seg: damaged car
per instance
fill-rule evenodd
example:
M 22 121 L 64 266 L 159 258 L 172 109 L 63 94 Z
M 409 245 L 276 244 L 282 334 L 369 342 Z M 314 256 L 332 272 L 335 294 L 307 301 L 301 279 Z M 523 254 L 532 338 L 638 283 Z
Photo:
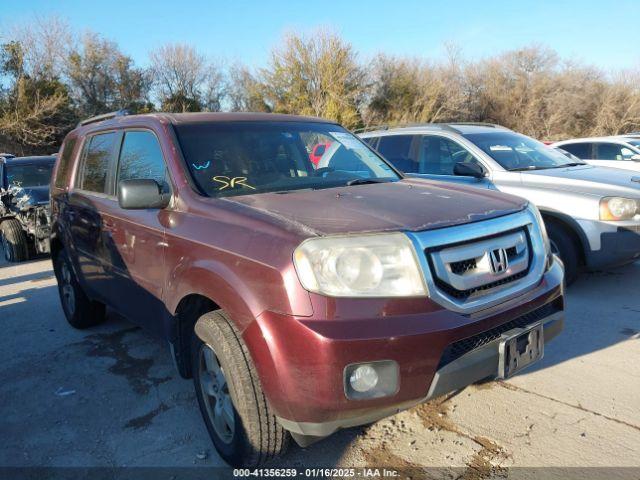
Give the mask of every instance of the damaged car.
M 26 260 L 37 254 L 49 253 L 50 220 L 49 197 L 49 184 L 56 156 L 41 156 L 34 157 L 0 158 L 0 243 L 6 260 L 10 262 L 18 262 Z

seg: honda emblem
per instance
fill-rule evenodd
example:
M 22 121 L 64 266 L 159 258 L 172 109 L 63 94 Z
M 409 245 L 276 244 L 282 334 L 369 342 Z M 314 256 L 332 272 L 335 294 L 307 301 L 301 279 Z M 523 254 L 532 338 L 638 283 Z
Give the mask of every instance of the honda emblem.
M 494 249 L 489 252 L 489 259 L 491 271 L 494 275 L 502 274 L 507 270 L 508 266 L 508 259 L 506 251 L 503 247 L 498 249 Z

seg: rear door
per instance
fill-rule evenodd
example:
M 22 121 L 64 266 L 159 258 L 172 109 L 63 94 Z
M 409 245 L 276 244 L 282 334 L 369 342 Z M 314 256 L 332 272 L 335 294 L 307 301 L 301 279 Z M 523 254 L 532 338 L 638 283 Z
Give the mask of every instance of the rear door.
M 116 253 L 110 230 L 103 228 L 104 217 L 115 208 L 115 202 L 112 173 L 115 165 L 116 147 L 119 143 L 120 133 L 115 131 L 94 133 L 86 138 L 79 166 L 76 173 L 74 185 L 69 192 L 65 216 L 66 222 L 69 226 L 71 240 L 70 245 L 73 254 L 71 257 L 79 274 L 79 279 L 91 297 L 107 303 L 115 296 L 112 273 L 109 267 L 112 256 Z
M 165 228 L 162 222 L 166 212 L 158 209 L 136 210 L 125 210 L 118 207 L 105 219 L 118 254 L 112 258 L 111 268 L 116 279 L 119 300 L 116 308 L 128 318 L 156 332 L 161 334 L 167 312 L 162 301 L 165 275 Z M 116 192 L 119 183 L 124 180 L 135 179 L 152 179 L 158 182 L 164 190 L 170 192 L 171 188 L 164 157 L 158 139 L 151 130 L 128 130 L 124 132 L 119 152 L 119 158 L 115 182 Z
M 640 163 L 631 159 L 636 153 L 630 148 L 622 144 L 610 142 L 600 142 L 595 144 L 594 159 L 587 162 L 592 164 L 602 166 L 640 171 Z

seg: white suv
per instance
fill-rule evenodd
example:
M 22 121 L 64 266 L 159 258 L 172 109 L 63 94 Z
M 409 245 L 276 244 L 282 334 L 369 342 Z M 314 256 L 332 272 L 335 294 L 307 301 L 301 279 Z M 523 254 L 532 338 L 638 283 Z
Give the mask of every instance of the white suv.
M 590 164 L 608 167 L 626 169 L 640 172 L 640 138 L 635 138 L 632 136 L 613 136 L 609 137 L 598 137 L 575 139 L 557 142 L 551 145 L 566 151 Z
M 536 205 L 542 214 L 554 252 L 560 256 L 565 265 L 565 277 L 568 283 L 575 279 L 580 268 L 596 269 L 630 262 L 640 257 L 640 177 L 628 171 L 589 165 L 580 160 L 570 158 L 538 141 L 500 126 L 488 124 L 449 123 L 419 125 L 400 128 L 377 127 L 359 135 L 398 169 L 411 176 L 495 189 L 524 197 Z

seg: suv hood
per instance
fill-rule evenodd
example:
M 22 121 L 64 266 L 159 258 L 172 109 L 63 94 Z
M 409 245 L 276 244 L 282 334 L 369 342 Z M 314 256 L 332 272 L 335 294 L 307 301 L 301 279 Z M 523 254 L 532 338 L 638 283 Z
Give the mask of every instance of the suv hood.
M 396 182 L 360 185 L 316 190 L 306 190 L 283 193 L 267 193 L 225 198 L 226 201 L 251 207 L 292 226 L 296 226 L 306 234 L 318 235 L 394 231 L 420 231 L 479 221 L 514 213 L 525 208 L 528 202 L 521 198 L 494 191 L 421 179 L 405 179 Z
M 560 190 L 605 196 L 616 195 L 629 195 L 633 198 L 640 198 L 640 175 L 636 172 L 620 169 L 588 165 L 526 172 L 522 173 L 522 182 L 527 185 L 532 185 Z

